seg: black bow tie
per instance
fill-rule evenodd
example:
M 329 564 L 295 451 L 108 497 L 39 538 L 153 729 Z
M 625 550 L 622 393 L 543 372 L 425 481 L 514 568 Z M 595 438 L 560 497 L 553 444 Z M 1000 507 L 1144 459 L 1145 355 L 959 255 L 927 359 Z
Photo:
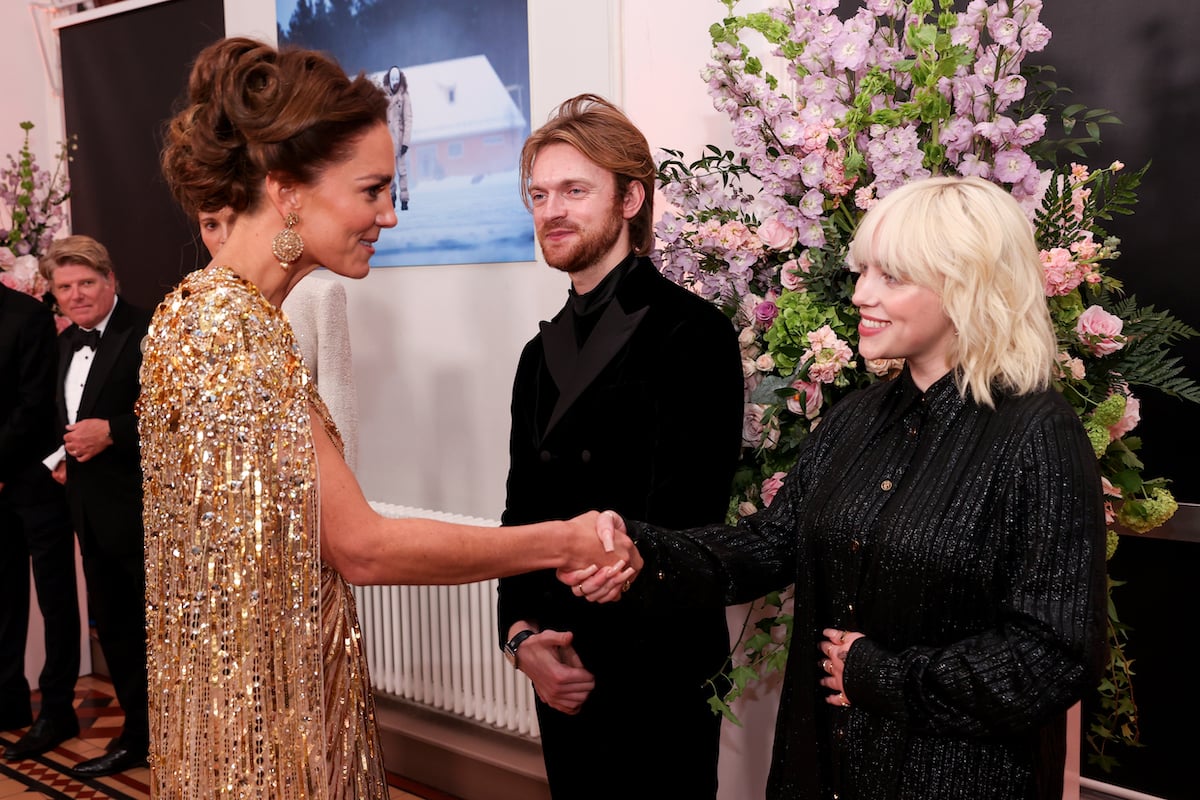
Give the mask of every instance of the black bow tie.
M 85 346 L 90 347 L 94 350 L 98 348 L 102 334 L 96 329 L 86 331 L 77 327 L 71 332 L 71 344 L 74 351 L 77 351 Z

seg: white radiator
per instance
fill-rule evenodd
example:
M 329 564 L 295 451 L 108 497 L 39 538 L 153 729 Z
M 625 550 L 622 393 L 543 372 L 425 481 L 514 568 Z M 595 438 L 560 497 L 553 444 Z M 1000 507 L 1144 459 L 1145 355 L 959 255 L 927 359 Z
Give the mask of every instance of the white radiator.
M 499 650 L 495 611 L 496 580 L 456 586 L 388 586 L 354 587 L 372 684 L 375 692 L 392 695 L 532 738 L 539 738 L 532 688 L 525 676 L 509 666 Z M 389 518 L 422 517 L 481 526 L 497 526 L 499 522 L 417 508 L 372 502 L 372 507 Z

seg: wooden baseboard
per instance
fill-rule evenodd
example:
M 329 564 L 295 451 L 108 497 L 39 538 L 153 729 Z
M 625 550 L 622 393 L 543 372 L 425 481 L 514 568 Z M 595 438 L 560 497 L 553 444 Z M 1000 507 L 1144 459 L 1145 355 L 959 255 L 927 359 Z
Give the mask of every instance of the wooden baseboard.
M 388 771 L 447 793 L 460 800 L 550 800 L 539 741 L 383 694 L 376 694 L 376 710 L 381 732 L 384 761 Z

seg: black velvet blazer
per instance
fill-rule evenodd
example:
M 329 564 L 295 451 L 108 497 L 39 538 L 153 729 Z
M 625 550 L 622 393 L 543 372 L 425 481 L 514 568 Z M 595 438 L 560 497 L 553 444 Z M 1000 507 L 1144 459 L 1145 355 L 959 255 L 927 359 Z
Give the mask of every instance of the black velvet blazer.
M 583 349 L 575 359 L 571 318 L 563 310 L 524 348 L 514 382 L 505 525 L 572 517 L 590 509 L 614 509 L 627 516 L 675 527 L 721 522 L 728 508 L 732 477 L 740 449 L 743 389 L 739 349 L 733 324 L 715 307 L 663 277 L 649 260 L 642 257 L 624 277 Z M 530 619 L 544 628 L 574 632 L 574 648 L 598 682 L 628 681 L 628 692 L 649 695 L 686 686 L 693 691 L 721 667 L 729 646 L 722 601 L 688 615 L 618 603 L 595 607 L 576 597 L 548 570 L 500 580 L 498 622 L 501 643 L 514 620 Z M 571 362 L 574 373 L 562 388 L 556 384 L 546 361 L 557 358 Z

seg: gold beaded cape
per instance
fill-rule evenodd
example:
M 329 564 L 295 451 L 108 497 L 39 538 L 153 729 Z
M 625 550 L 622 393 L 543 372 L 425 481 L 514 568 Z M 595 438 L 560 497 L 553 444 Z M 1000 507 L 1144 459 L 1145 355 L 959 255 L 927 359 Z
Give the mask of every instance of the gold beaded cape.
M 151 796 L 163 799 L 258 798 L 276 800 L 319 798 L 386 798 L 387 790 L 356 609 L 349 585 L 320 559 L 318 474 L 309 413 L 315 407 L 339 448 L 342 441 L 310 378 L 285 315 L 228 267 L 214 265 L 190 275 L 158 306 L 145 342 L 138 413 L 145 487 Z

